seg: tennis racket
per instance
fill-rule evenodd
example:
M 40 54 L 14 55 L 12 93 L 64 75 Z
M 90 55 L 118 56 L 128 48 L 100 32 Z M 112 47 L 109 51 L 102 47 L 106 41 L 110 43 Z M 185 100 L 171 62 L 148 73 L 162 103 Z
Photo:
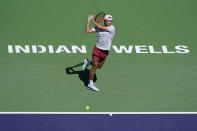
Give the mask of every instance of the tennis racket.
M 104 20 L 105 14 L 104 12 L 101 12 L 97 14 L 94 19 L 96 19 L 94 20 L 98 23 L 102 22 L 103 18 Z

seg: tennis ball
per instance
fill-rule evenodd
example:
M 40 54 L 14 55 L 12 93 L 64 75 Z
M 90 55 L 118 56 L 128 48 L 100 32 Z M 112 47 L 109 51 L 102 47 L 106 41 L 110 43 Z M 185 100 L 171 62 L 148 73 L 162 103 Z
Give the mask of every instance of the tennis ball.
M 86 106 L 86 110 L 89 110 L 90 108 L 90 106 Z

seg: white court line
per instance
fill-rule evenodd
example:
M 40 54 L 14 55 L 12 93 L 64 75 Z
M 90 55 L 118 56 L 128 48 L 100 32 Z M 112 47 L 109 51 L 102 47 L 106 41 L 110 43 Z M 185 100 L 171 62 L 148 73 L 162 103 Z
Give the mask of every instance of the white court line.
M 0 112 L 0 114 L 106 114 L 110 115 L 114 114 L 112 115 L 117 114 L 197 114 L 197 112 Z

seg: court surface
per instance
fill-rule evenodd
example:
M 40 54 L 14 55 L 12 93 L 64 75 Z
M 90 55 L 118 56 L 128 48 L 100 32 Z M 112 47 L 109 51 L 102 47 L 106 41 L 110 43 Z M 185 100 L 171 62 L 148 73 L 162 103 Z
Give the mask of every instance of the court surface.
M 104 0 L 96 1 L 88 0 L 84 1 L 78 0 L 60 0 L 56 1 L 48 0 L 34 0 L 30 1 L 24 0 L 13 1 L 1 0 L 0 5 L 0 14 L 1 18 L 0 23 L 0 111 L 3 112 L 49 112 L 87 112 L 84 106 L 89 105 L 91 112 L 196 112 L 197 107 L 196 103 L 197 99 L 197 59 L 196 61 L 197 53 L 197 19 L 196 15 L 197 9 L 195 0 L 131 0 L 112 1 Z M 116 28 L 116 33 L 113 42 L 114 45 L 152 45 L 159 50 L 162 45 L 166 45 L 172 51 L 176 45 L 187 45 L 190 51 L 190 54 L 138 54 L 134 53 L 128 54 L 124 53 L 118 54 L 112 50 L 109 55 L 103 68 L 96 72 L 96 80 L 95 84 L 100 90 L 100 92 L 94 92 L 85 88 L 84 84 L 87 84 L 89 70 L 82 72 L 81 67 L 73 68 L 72 73 L 69 67 L 71 67 L 82 62 L 86 57 L 91 59 L 91 52 L 96 40 L 95 34 L 86 34 L 84 31 L 88 14 L 95 14 L 101 11 L 111 13 L 114 17 L 113 23 Z M 69 49 L 71 45 L 86 45 L 87 53 L 68 54 L 64 53 L 58 54 L 51 54 L 47 53 L 41 54 L 26 54 L 22 53 L 18 54 L 8 54 L 8 45 L 53 45 L 57 47 L 59 45 L 66 45 Z

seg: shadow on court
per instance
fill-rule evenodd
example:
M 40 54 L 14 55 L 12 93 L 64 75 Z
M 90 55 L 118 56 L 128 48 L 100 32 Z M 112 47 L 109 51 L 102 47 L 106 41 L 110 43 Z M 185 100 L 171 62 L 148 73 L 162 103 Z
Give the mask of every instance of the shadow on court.
M 83 63 L 78 63 L 80 64 L 74 65 L 75 66 L 65 68 L 67 74 L 69 75 L 78 74 L 78 76 L 82 82 L 83 82 L 86 87 L 87 87 L 87 86 L 89 82 L 89 74 L 90 70 L 88 69 L 83 70 L 85 71 L 82 70 L 78 71 L 73 68 L 78 67 L 79 67 L 83 65 Z M 92 81 L 96 82 L 97 80 L 96 73 L 94 76 L 94 80 Z

